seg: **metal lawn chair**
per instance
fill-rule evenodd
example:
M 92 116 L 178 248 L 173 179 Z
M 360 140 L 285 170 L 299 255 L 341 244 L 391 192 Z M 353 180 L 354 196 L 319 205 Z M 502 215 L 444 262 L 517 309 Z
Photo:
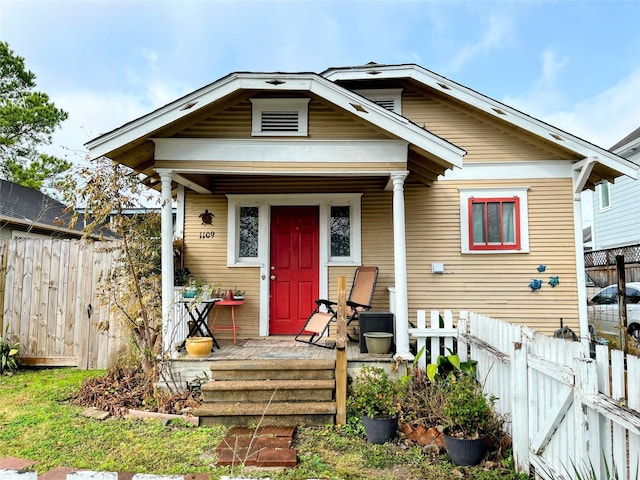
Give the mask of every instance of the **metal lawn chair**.
M 347 308 L 347 337 L 354 342 L 359 340 L 359 312 L 371 309 L 372 302 L 379 270 L 377 266 L 361 266 L 356 269 L 350 293 L 346 302 Z M 335 344 L 320 343 L 329 333 L 329 325 L 337 320 L 336 302 L 323 299 L 315 300 L 316 306 L 301 331 L 295 338 L 298 341 L 328 348 L 335 348 Z

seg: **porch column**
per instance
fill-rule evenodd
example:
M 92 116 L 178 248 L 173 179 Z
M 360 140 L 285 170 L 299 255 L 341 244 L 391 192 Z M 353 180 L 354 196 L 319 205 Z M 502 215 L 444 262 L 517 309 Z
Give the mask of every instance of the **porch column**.
M 395 281 L 395 323 L 396 359 L 412 361 L 414 357 L 409 348 L 407 275 L 406 267 L 405 223 L 404 182 L 409 172 L 404 170 L 397 172 L 392 172 L 390 176 L 393 183 L 393 215 L 394 237 L 394 259 Z
M 162 345 L 164 354 L 172 355 L 175 351 L 174 346 L 174 334 L 175 328 L 173 314 L 174 293 L 173 250 L 173 230 L 172 207 L 172 198 L 171 189 L 172 179 L 171 170 L 158 170 L 161 181 L 161 254 L 162 300 Z

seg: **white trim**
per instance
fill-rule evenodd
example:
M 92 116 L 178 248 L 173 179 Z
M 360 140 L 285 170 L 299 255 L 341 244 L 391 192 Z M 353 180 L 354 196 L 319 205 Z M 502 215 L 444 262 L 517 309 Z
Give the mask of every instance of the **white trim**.
M 373 64 L 359 67 L 331 69 L 321 73 L 323 77 L 334 82 L 339 81 L 397 79 L 412 79 L 440 93 L 477 108 L 494 117 L 523 129 L 537 136 L 585 157 L 595 156 L 600 163 L 634 179 L 637 179 L 638 166 L 615 154 L 605 149 L 592 144 L 482 94 L 415 64 L 393 65 L 377 65 Z
M 256 162 L 304 162 L 310 164 L 315 162 L 332 163 L 375 163 L 406 162 L 408 149 L 408 142 L 399 140 L 326 140 L 262 139 L 258 140 L 189 138 L 151 138 L 156 145 L 155 156 L 156 161 L 209 161 L 216 160 L 237 162 L 241 165 Z
M 414 124 L 403 117 L 387 110 L 340 86 L 316 74 L 306 73 L 290 74 L 274 73 L 268 74 L 236 73 L 230 75 L 123 126 L 86 143 L 91 159 L 107 155 L 136 140 L 152 136 L 154 132 L 171 123 L 199 111 L 217 101 L 242 90 L 302 92 L 307 92 L 320 97 L 366 122 L 374 125 L 430 154 L 445 168 L 462 167 L 462 159 L 466 152 L 450 142 Z
M 259 332 L 261 336 L 269 335 L 269 285 L 270 267 L 269 263 L 270 241 L 270 207 L 284 205 L 317 205 L 319 209 L 319 271 L 319 298 L 327 298 L 329 290 L 328 267 L 336 265 L 361 265 L 361 193 L 329 194 L 315 194 L 284 194 L 264 195 L 260 194 L 240 195 L 228 194 L 228 230 L 227 267 L 260 267 L 260 311 Z M 330 258 L 330 209 L 331 205 L 350 205 L 352 218 L 351 229 L 351 256 L 343 260 Z M 242 258 L 239 262 L 237 257 L 238 243 L 237 231 L 239 206 L 255 206 L 259 208 L 258 258 L 252 259 Z
M 252 127 L 251 136 L 267 136 L 271 137 L 286 136 L 308 136 L 308 105 L 311 99 L 309 98 L 249 98 L 252 105 Z M 297 131 L 284 131 L 278 132 L 262 130 L 262 115 L 265 111 L 278 112 L 297 112 L 298 116 Z
M 528 191 L 529 187 L 510 187 L 500 188 L 491 187 L 487 188 L 460 188 L 460 220 L 461 242 L 461 254 L 492 254 L 497 255 L 501 254 L 524 253 L 529 253 L 528 199 Z M 470 236 L 469 227 L 469 215 L 468 202 L 470 197 L 512 198 L 517 196 L 519 200 L 520 240 L 520 249 L 506 250 L 471 250 L 469 247 L 469 240 Z
M 445 176 L 439 176 L 438 181 L 489 180 L 510 180 L 538 178 L 573 178 L 573 171 L 571 162 L 559 160 L 557 161 L 537 161 L 486 163 L 468 163 L 461 169 L 446 172 Z

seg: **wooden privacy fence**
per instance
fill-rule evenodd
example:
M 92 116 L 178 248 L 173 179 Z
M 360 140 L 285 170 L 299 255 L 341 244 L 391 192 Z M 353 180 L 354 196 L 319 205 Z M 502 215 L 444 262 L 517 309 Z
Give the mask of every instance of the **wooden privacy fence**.
M 43 239 L 13 239 L 0 241 L 0 324 L 4 341 L 20 344 L 20 362 L 28 365 L 73 366 L 83 369 L 105 369 L 114 365 L 118 358 L 129 351 L 128 338 L 117 321 L 112 320 L 108 305 L 104 305 L 98 297 L 103 278 L 107 276 L 113 262 L 113 253 L 100 251 L 101 243 L 83 240 Z
M 583 474 L 593 466 L 597 478 L 608 478 L 604 471 L 616 472 L 610 476 L 620 480 L 636 480 L 640 474 L 640 358 L 598 345 L 595 360 L 585 355 L 583 346 L 579 343 L 538 334 L 529 328 L 511 324 L 477 314 L 461 312 L 455 328 L 452 311 L 445 311 L 441 317 L 438 311 L 431 311 L 430 326 L 426 325 L 425 311 L 419 311 L 417 327 L 410 329 L 410 334 L 418 339 L 418 348 L 424 345 L 433 354 L 419 360 L 423 367 L 447 347 L 458 353 L 463 361 L 469 358 L 477 361 L 477 377 L 482 383 L 487 394 L 498 397 L 495 409 L 508 417 L 507 426 L 512 436 L 514 457 L 518 471 L 529 473 L 532 466 L 537 477 L 548 479 L 575 479 L 574 466 Z

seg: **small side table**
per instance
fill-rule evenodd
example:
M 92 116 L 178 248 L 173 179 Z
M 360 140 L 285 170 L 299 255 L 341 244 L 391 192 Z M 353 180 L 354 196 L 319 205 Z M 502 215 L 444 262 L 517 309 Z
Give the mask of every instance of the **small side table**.
M 244 304 L 244 300 L 221 300 L 215 303 L 215 313 L 214 318 L 211 325 L 211 331 L 220 330 L 226 330 L 233 331 L 233 343 L 236 344 L 237 342 L 236 334 L 237 332 L 237 328 L 235 320 L 235 306 L 240 306 Z M 232 326 L 220 326 L 216 327 L 215 324 L 221 307 L 231 307 L 231 312 Z
M 215 346 L 220 350 L 220 347 L 213 334 L 209 328 L 207 322 L 208 316 L 213 306 L 221 300 L 215 299 L 202 300 L 199 304 L 190 299 L 184 299 L 179 302 L 183 304 L 186 311 L 192 320 L 192 324 L 186 337 L 194 336 L 198 334 L 204 337 L 210 337 L 213 339 L 212 352 Z M 184 349 L 186 342 L 186 338 L 180 346 L 179 349 Z

